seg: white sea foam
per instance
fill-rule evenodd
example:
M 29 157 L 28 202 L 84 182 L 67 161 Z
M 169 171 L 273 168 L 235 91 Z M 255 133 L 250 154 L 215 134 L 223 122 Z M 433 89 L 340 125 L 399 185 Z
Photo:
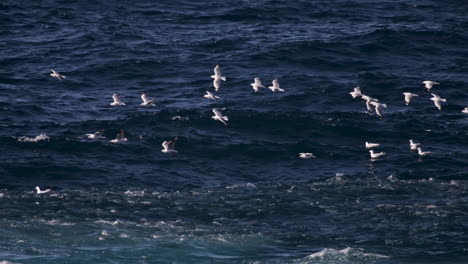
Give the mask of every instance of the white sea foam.
M 389 258 L 385 255 L 364 252 L 364 250 L 360 248 L 352 248 L 348 247 L 340 250 L 338 249 L 332 249 L 326 248 L 318 252 L 312 254 L 306 257 L 306 259 L 323 259 L 340 261 L 353 260 L 351 259 L 360 260 L 367 260 L 376 259 Z
M 29 137 L 23 136 L 18 138 L 18 142 L 37 142 L 46 140 L 49 141 L 50 137 L 49 137 L 44 133 L 41 132 L 40 135 L 37 136 L 32 138 L 33 137 Z
M 229 186 L 226 187 L 226 189 L 230 189 L 247 188 L 257 188 L 257 186 L 255 184 L 251 183 L 243 183 L 241 184 L 236 184 Z

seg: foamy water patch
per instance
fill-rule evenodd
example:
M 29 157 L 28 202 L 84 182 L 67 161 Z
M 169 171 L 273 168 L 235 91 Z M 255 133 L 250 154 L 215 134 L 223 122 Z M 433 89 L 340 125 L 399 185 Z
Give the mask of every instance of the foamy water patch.
M 319 260 L 323 260 L 333 263 L 340 263 L 346 261 L 354 262 L 369 261 L 381 259 L 386 259 L 390 256 L 379 254 L 365 252 L 362 248 L 354 248 L 348 247 L 343 249 L 334 249 L 326 248 L 318 252 L 312 254 L 304 258 L 302 263 L 314 263 Z
M 18 142 L 34 142 L 45 141 L 45 140 L 49 141 L 50 137 L 46 135 L 47 134 L 41 132 L 40 135 L 39 135 L 35 137 L 28 137 L 24 136 L 17 138 Z

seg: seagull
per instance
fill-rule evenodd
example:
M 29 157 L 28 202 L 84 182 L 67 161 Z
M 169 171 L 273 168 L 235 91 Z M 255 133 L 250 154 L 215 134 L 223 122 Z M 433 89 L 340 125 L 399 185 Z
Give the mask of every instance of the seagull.
M 366 149 L 370 149 L 380 146 L 380 144 L 378 143 L 371 143 L 366 141 L 365 144 Z
M 206 94 L 202 97 L 210 99 L 215 100 L 219 99 L 220 97 L 215 95 L 212 93 L 208 91 L 206 91 Z
M 221 77 L 221 73 L 219 65 L 215 65 L 217 66 L 214 69 L 214 75 L 213 75 L 210 77 L 214 79 L 213 82 L 213 86 L 215 87 L 215 91 L 218 91 L 220 87 L 221 80 L 224 81 L 226 81 L 226 77 L 222 76 Z
M 124 137 L 125 135 L 124 129 L 123 131 L 122 129 L 119 134 L 116 135 L 116 139 L 110 140 L 109 143 L 120 143 L 128 141 L 126 140 L 128 139 Z
M 176 143 L 178 139 L 177 137 L 169 141 L 164 141 L 162 144 L 162 145 L 164 149 L 160 151 L 162 152 L 165 153 L 176 153 L 179 151 L 175 150 L 174 149 L 175 143 Z
M 374 102 L 370 102 L 370 104 L 371 104 L 375 107 L 375 111 L 378 116 L 382 119 L 383 117 L 383 113 L 382 111 L 383 107 L 387 108 L 387 105 L 386 104 L 382 104 L 378 102 L 372 101 Z
M 414 143 L 412 139 L 409 140 L 410 145 L 410 149 L 414 151 L 418 149 L 418 147 L 422 144 L 418 143 Z
M 353 92 L 348 93 L 352 96 L 352 98 L 360 97 L 364 94 L 361 93 L 361 90 L 359 86 L 357 87 L 355 87 Z
M 59 80 L 62 80 L 66 78 L 66 76 L 62 75 L 56 71 L 51 69 L 50 72 L 50 76 Z
M 461 112 L 467 114 L 468 114 L 468 106 L 464 108 Z
M 363 94 L 361 95 L 361 99 L 366 101 L 366 106 L 368 111 L 371 113 L 373 112 L 373 109 L 371 105 L 371 102 L 378 102 L 379 100 Z
M 433 101 L 434 101 L 435 106 L 440 110 L 442 109 L 441 101 L 442 102 L 446 102 L 446 99 L 443 99 L 439 96 L 435 94 L 431 93 L 431 94 L 433 97 L 429 99 Z
M 375 154 L 373 150 L 368 151 L 370 152 L 370 155 L 372 159 L 380 158 L 381 157 L 385 155 L 385 152 L 376 153 Z
M 47 193 L 51 191 L 51 189 L 41 190 L 38 185 L 37 187 L 36 185 L 35 189 L 37 194 L 42 194 Z
M 419 96 L 419 95 L 407 92 L 406 92 L 402 94 L 406 97 L 405 98 L 406 105 L 409 105 L 410 101 L 411 101 L 412 97 Z
M 272 91 L 274 92 L 279 91 L 284 92 L 284 89 L 281 89 L 279 85 L 279 81 L 277 79 L 277 78 L 272 81 L 272 86 L 267 87 Z
M 299 153 L 299 157 L 305 159 L 316 158 L 313 153 Z
M 441 84 L 433 81 L 424 81 L 421 83 L 425 84 L 425 91 L 428 92 L 431 90 L 434 85 L 437 85 Z
M 112 101 L 114 102 L 109 105 L 114 106 L 122 106 L 126 104 L 122 102 L 119 97 L 120 94 L 116 93 L 114 93 L 112 97 L 114 101 Z
M 228 121 L 228 117 L 227 116 L 223 116 L 219 109 L 215 108 L 214 109 L 213 107 L 212 112 L 216 115 L 211 117 L 213 118 L 211 119 L 218 120 L 223 123 L 223 124 L 227 126 L 226 120 L 227 121 Z M 224 110 L 223 108 L 222 110 Z
M 90 134 L 84 134 L 89 137 L 87 138 L 89 139 L 103 139 L 106 137 L 102 136 L 102 133 L 105 131 L 103 130 Z
M 256 93 L 257 92 L 259 91 L 259 88 L 265 88 L 261 83 L 261 81 L 259 77 L 255 77 L 257 78 L 254 78 L 254 83 L 252 83 L 250 84 Z
M 417 148 L 418 152 L 418 155 L 421 156 L 426 156 L 432 153 L 433 152 L 427 151 L 426 152 L 422 151 L 423 150 L 419 147 Z
M 143 106 L 155 106 L 154 102 L 156 101 L 154 100 L 152 100 L 148 99 L 147 94 L 144 92 L 141 93 L 141 98 L 143 101 L 144 102 L 140 104 Z

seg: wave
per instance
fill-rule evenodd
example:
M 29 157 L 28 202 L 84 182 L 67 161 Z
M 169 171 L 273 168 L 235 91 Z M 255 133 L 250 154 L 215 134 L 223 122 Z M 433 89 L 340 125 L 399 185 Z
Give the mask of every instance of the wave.
M 50 137 L 46 135 L 47 134 L 41 132 L 40 135 L 33 137 L 28 137 L 24 136 L 17 138 L 18 142 L 36 142 L 45 141 L 49 141 Z

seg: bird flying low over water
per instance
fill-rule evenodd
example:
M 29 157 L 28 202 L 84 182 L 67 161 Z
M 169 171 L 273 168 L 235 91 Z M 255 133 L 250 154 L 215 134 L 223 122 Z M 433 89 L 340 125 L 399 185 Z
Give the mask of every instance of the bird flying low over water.
M 216 116 L 212 116 L 212 119 L 217 120 L 221 122 L 226 126 L 227 126 L 226 120 L 227 121 L 228 121 L 228 117 L 227 116 L 223 116 L 220 110 L 216 108 L 213 108 L 212 111 L 215 115 Z
M 252 83 L 250 84 L 255 92 L 258 92 L 260 88 L 265 88 L 262 84 L 260 79 L 259 77 L 255 77 L 254 79 L 254 83 Z
M 353 92 L 348 93 L 352 96 L 352 98 L 361 97 L 362 95 L 360 87 L 355 87 Z
M 279 81 L 277 79 L 277 78 L 272 81 L 272 86 L 267 87 L 272 91 L 275 92 L 277 91 L 284 92 L 284 89 L 281 89 L 279 83 Z
M 312 153 L 299 153 L 299 157 L 305 159 L 316 158 L 316 156 Z
M 62 75 L 56 71 L 51 69 L 50 72 L 50 76 L 59 80 L 62 80 L 66 78 L 66 76 Z
M 434 85 L 439 85 L 440 83 L 432 81 L 424 81 L 421 83 L 425 84 L 425 91 L 428 92 L 431 90 Z
M 383 110 L 384 106 L 386 109 L 387 105 L 386 104 L 382 104 L 378 102 L 373 101 L 373 102 L 369 103 L 375 107 L 375 111 L 378 116 L 382 119 L 383 117 Z
M 226 81 L 226 77 L 222 76 L 221 77 L 221 73 L 219 65 L 215 65 L 217 66 L 214 69 L 214 75 L 213 75 L 210 77 L 214 79 L 213 81 L 213 85 L 215 89 L 215 91 L 218 91 L 220 87 L 221 81 Z
M 215 100 L 219 99 L 220 97 L 215 95 L 212 93 L 208 91 L 206 91 L 206 94 L 202 97 L 210 99 Z
M 403 93 L 406 105 L 410 105 L 408 104 L 410 103 L 412 98 L 415 97 L 419 96 L 419 95 L 407 92 L 406 92 L 404 93 Z
M 430 100 L 432 100 L 437 108 L 439 109 L 437 110 L 441 110 L 442 109 L 442 105 L 441 102 L 446 102 L 446 99 L 444 99 L 437 95 L 432 93 L 431 95 L 434 97 L 430 98 Z
M 175 145 L 176 141 L 177 143 L 178 138 L 177 137 L 169 141 L 164 141 L 162 144 L 162 145 L 164 149 L 161 150 L 161 152 L 166 153 L 177 153 L 178 151 L 174 149 Z
M 373 109 L 371 103 L 374 102 L 378 102 L 379 100 L 363 94 L 362 93 L 361 98 L 362 100 L 366 101 L 366 105 L 367 109 L 370 113 L 373 113 Z
M 151 100 L 148 98 L 146 93 L 144 92 L 141 93 L 141 98 L 143 102 L 143 103 L 140 104 L 143 106 L 155 106 L 154 101 L 155 103 L 155 100 Z
M 84 134 L 89 137 L 87 138 L 89 139 L 105 139 L 104 135 L 103 137 L 102 135 L 105 130 L 103 130 L 90 134 Z
M 414 143 L 412 139 L 409 140 L 410 145 L 410 149 L 413 150 L 413 151 L 418 149 L 418 147 L 422 144 L 418 143 Z
M 113 102 L 109 105 L 114 106 L 122 106 L 127 105 L 121 101 L 119 97 L 121 95 L 117 93 L 114 93 L 112 97 L 113 98 Z

